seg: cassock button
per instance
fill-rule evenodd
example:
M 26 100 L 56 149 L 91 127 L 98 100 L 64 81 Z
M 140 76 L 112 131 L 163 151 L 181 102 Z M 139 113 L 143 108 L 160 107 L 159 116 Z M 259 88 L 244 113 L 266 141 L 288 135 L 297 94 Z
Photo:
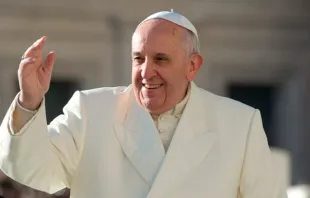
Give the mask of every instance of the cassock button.
M 160 129 L 159 132 L 162 133 L 165 131 L 162 129 Z

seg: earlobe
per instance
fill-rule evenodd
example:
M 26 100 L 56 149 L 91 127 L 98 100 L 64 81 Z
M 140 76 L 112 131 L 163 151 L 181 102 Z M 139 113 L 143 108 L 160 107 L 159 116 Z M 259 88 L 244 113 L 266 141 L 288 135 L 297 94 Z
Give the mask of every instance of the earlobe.
M 193 81 L 197 73 L 197 70 L 196 70 L 194 65 L 192 64 L 187 75 L 187 80 L 189 81 Z

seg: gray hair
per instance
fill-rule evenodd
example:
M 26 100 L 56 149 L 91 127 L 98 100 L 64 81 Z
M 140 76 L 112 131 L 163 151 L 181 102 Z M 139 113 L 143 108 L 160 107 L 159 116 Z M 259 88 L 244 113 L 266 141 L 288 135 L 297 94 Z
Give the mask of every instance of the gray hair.
M 187 30 L 186 33 L 186 38 L 185 38 L 187 43 L 186 43 L 188 50 L 189 54 L 195 54 L 195 53 L 199 54 L 200 52 L 200 45 L 199 40 L 193 32 L 189 30 Z

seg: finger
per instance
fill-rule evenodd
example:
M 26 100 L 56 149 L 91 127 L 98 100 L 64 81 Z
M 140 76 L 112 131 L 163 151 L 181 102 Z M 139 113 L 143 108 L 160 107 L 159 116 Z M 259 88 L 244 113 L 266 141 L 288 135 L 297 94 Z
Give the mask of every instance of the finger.
M 51 72 L 53 68 L 56 56 L 55 52 L 53 51 L 49 52 L 49 53 L 46 58 L 43 69 L 45 72 Z
M 39 46 L 43 44 L 41 43 L 44 42 L 47 40 L 47 36 L 43 36 L 35 42 L 33 44 L 34 46 L 37 45 Z
M 47 38 L 48 37 L 44 36 L 42 37 L 35 42 L 28 48 L 24 54 L 25 59 L 26 58 L 29 57 L 33 57 L 37 58 L 42 56 L 44 43 L 46 42 Z

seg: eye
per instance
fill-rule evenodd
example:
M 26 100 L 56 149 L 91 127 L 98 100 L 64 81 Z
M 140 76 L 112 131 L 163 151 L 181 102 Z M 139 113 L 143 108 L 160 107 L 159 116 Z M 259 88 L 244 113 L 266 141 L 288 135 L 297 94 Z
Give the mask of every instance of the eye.
M 165 56 L 158 56 L 154 57 L 154 62 L 159 65 L 165 65 L 169 63 L 169 59 Z
M 168 59 L 165 57 L 156 57 L 156 60 L 159 61 L 164 61 Z
M 139 64 L 143 63 L 144 59 L 143 57 L 139 56 L 135 56 L 134 58 L 133 56 L 133 61 Z

